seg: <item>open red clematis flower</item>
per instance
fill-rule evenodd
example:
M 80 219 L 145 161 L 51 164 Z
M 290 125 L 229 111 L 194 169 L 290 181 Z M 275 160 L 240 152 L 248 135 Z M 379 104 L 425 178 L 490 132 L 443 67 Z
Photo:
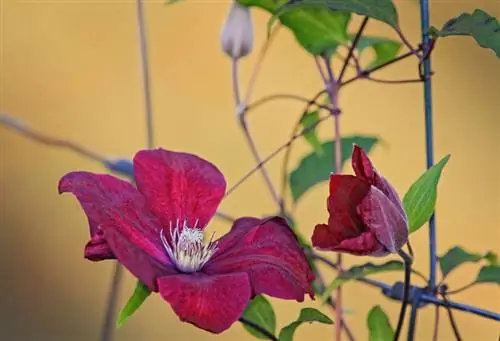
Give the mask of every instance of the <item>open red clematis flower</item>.
M 377 172 L 364 150 L 355 144 L 352 154 L 352 165 L 355 175 L 330 175 L 330 195 L 327 201 L 329 216 L 328 224 L 320 224 L 315 227 L 312 238 L 313 246 L 319 249 L 348 253 L 356 255 L 384 256 L 390 253 L 396 253 L 408 241 L 408 220 L 401 201 L 397 193 L 390 183 Z
M 115 258 L 142 282 L 168 302 L 180 319 L 213 333 L 219 333 L 227 329 L 240 318 L 249 301 L 256 295 L 264 294 L 279 298 L 303 301 L 306 293 L 313 297 L 311 285 L 314 275 L 296 238 L 284 219 L 277 217 L 262 219 L 247 217 L 236 220 L 229 233 L 217 240 L 204 241 L 204 229 L 214 215 L 225 193 L 226 182 L 220 171 L 212 163 L 190 154 L 157 149 L 138 152 L 134 159 L 134 173 L 137 189 L 129 183 L 109 175 L 86 172 L 72 172 L 64 176 L 59 182 L 59 193 L 70 192 L 76 196 L 88 218 L 91 238 L 85 248 L 85 258 L 95 261 Z

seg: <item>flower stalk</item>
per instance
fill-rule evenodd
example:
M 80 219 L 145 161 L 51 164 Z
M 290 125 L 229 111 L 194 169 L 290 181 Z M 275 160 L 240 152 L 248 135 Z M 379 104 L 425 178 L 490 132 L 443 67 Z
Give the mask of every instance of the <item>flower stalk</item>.
M 413 261 L 410 255 L 409 255 L 400 249 L 398 253 L 403 260 L 405 265 L 404 276 L 404 282 L 403 295 L 400 312 L 394 337 L 394 341 L 398 341 L 401 333 L 402 327 L 404 323 L 409 297 L 409 295 L 411 284 L 411 269 Z

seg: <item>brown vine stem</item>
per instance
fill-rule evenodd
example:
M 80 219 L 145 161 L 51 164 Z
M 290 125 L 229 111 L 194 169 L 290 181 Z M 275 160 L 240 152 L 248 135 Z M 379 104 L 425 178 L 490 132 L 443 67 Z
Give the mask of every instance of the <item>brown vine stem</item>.
M 262 66 L 264 60 L 270 47 L 275 39 L 281 27 L 280 25 L 276 25 L 271 32 L 269 38 L 265 42 L 260 50 L 258 58 L 254 66 L 247 88 L 244 100 L 245 104 L 249 102 L 255 85 Z
M 245 110 L 240 111 L 242 105 L 240 96 L 239 83 L 238 59 L 234 58 L 232 60 L 232 77 L 233 91 L 235 100 L 235 104 L 237 112 L 237 116 L 239 121 L 240 127 L 242 129 L 244 136 L 253 156 L 256 163 L 258 164 L 262 164 L 262 160 L 258 151 L 257 147 L 253 138 L 249 131 L 245 116 Z M 261 167 L 260 170 L 265 182 L 266 186 L 268 189 L 273 200 L 276 204 L 279 210 L 281 207 L 281 201 L 275 188 L 265 167 Z
M 433 336 L 432 341 L 438 341 L 439 327 L 440 308 L 437 304 L 435 307 L 434 326 Z

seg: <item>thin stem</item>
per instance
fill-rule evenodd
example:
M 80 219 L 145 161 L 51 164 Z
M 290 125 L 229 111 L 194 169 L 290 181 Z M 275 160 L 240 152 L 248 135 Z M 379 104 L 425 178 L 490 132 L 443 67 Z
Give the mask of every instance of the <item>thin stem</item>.
M 232 84 L 234 99 L 237 108 L 240 106 L 241 102 L 239 83 L 238 62 L 239 58 L 232 58 L 231 61 L 231 68 Z M 239 111 L 238 114 L 240 114 Z
M 74 142 L 62 139 L 52 137 L 37 131 L 15 118 L 4 113 L 0 113 L 0 124 L 21 134 L 26 137 L 39 143 L 54 147 L 59 147 L 68 149 L 80 155 L 101 163 L 108 161 L 107 158 L 102 155 L 84 147 Z
M 154 142 L 154 136 L 152 112 L 148 54 L 143 5 L 142 0 L 136 0 L 136 10 L 138 29 L 139 49 L 140 53 L 143 88 L 146 122 L 146 131 L 147 149 L 153 148 Z M 111 285 L 109 292 L 109 297 L 101 337 L 101 341 L 109 341 L 113 340 L 115 327 L 114 319 L 116 318 L 118 299 L 118 294 L 120 289 L 123 276 L 123 272 L 122 265 L 118 262 L 116 262 Z
M 114 334 L 115 319 L 117 314 L 117 309 L 119 297 L 119 293 L 123 276 L 123 268 L 121 264 L 116 261 L 114 265 L 114 271 L 112 276 L 112 280 L 108 294 L 108 301 L 106 305 L 106 310 L 103 323 L 101 330 L 100 341 L 108 341 L 113 340 Z
M 138 27 L 138 33 L 140 53 L 143 88 L 147 133 L 147 148 L 150 149 L 154 147 L 154 135 L 152 111 L 152 106 L 150 80 L 149 62 L 144 14 L 142 0 L 136 0 L 136 8 Z
M 316 123 L 304 129 L 300 133 L 293 136 L 284 144 L 279 147 L 265 158 L 257 165 L 246 174 L 227 191 L 226 192 L 225 197 L 228 197 L 236 189 L 246 180 L 257 171 L 264 165 L 271 160 L 283 150 L 290 146 L 294 141 L 302 136 L 308 131 L 312 129 L 322 122 L 330 117 L 330 115 L 320 118 Z
M 434 324 L 434 328 L 432 341 L 438 341 L 439 324 L 440 318 L 439 320 L 440 314 L 440 308 L 439 306 L 435 306 L 435 311 Z
M 390 84 L 403 84 L 416 83 L 420 83 L 425 81 L 419 78 L 413 79 L 393 80 L 387 80 L 375 78 L 371 76 L 367 76 L 366 79 L 377 83 Z
M 215 216 L 220 219 L 229 223 L 232 223 L 237 219 L 233 217 L 226 214 L 222 212 L 218 211 L 219 212 L 216 212 Z
M 325 83 L 325 87 L 330 98 L 331 104 L 330 112 L 334 119 L 334 135 L 335 147 L 333 156 L 335 163 L 335 170 L 337 173 L 341 173 L 342 161 L 341 136 L 340 133 L 340 113 L 338 105 L 338 87 L 333 72 L 330 61 L 324 57 L 324 61 L 327 72 L 327 78 Z M 336 291 L 335 299 L 336 305 L 336 312 L 335 316 L 336 320 L 335 333 L 335 340 L 341 341 L 342 319 L 343 310 L 342 309 L 342 290 L 340 286 Z M 340 269 L 342 266 L 342 254 L 338 252 L 337 259 L 337 264 Z M 349 57 L 344 64 L 344 65 L 348 63 Z
M 355 36 L 349 49 L 348 54 L 344 62 L 338 77 L 338 83 L 341 83 L 342 81 L 348 66 L 351 58 L 353 57 L 355 49 L 357 46 L 360 39 L 369 20 L 369 17 L 364 17 L 364 18 Z
M 432 108 L 432 86 L 430 74 L 431 74 L 431 59 L 429 54 L 423 61 L 424 94 L 425 120 L 426 161 L 427 168 L 431 168 L 434 163 L 433 131 Z M 438 261 L 436 247 L 436 232 L 435 215 L 433 214 L 429 221 L 429 247 L 430 271 L 428 287 L 430 292 L 434 292 L 436 285 L 436 266 Z M 425 49 L 431 42 L 429 34 L 430 21 L 429 8 L 429 0 L 420 0 L 421 29 L 422 35 L 422 41 L 421 48 Z
M 288 173 L 288 166 L 290 159 L 291 153 L 294 145 L 291 145 L 286 149 L 281 169 L 282 169 L 282 173 L 281 177 L 282 181 L 281 185 L 280 196 L 282 198 L 282 202 L 286 194 L 287 187 Z M 303 117 L 309 112 L 311 108 L 321 96 L 327 92 L 324 88 L 323 90 L 319 92 L 311 99 L 309 101 L 304 108 L 301 117 L 297 121 L 294 127 L 291 135 L 292 137 L 298 133 L 300 128 Z M 281 205 L 284 205 L 283 201 Z
M 407 305 L 408 305 L 409 293 L 411 285 L 411 267 L 413 261 L 411 257 L 402 250 L 399 250 L 398 253 L 403 260 L 405 265 L 404 286 L 403 295 L 400 312 L 396 329 L 394 339 L 394 341 L 398 341 L 401 333 L 402 327 L 404 323 Z
M 311 101 L 310 99 L 299 95 L 291 94 L 275 94 L 269 95 L 264 97 L 250 104 L 245 106 L 244 110 L 247 112 L 253 110 L 262 105 L 275 100 L 282 99 L 289 99 L 298 101 L 309 104 Z M 312 103 L 318 107 L 327 110 L 331 109 L 326 105 L 321 104 L 316 102 Z
M 409 318 L 408 334 L 407 341 L 414 341 L 416 328 L 417 319 L 418 315 L 419 307 L 422 297 L 424 293 L 422 289 L 417 289 L 414 294 L 411 304 L 410 319 Z
M 239 321 L 243 324 L 250 326 L 250 327 L 264 335 L 267 339 L 274 341 L 278 341 L 278 338 L 273 334 L 258 324 L 244 317 L 240 317 Z
M 412 46 L 412 45 L 404 35 L 400 29 L 396 29 L 396 31 L 402 42 L 407 46 L 411 53 L 419 57 L 418 53 L 419 51 Z
M 446 295 L 450 295 L 459 293 L 468 289 L 478 283 L 475 281 L 472 282 L 460 288 L 454 290 L 448 291 L 447 290 Z
M 411 52 L 406 53 L 396 57 L 393 59 L 372 68 L 370 68 L 359 73 L 355 76 L 347 80 L 340 83 L 338 87 L 342 87 L 355 81 L 361 79 L 365 79 L 366 77 L 374 72 L 384 68 L 395 63 L 405 59 L 413 55 L 415 53 Z M 421 45 L 417 51 L 419 51 L 424 50 L 422 46 Z
M 247 123 L 244 115 L 245 111 L 240 111 L 242 112 L 238 112 L 238 117 L 240 125 L 245 137 L 246 141 L 257 164 L 262 164 L 262 161 L 255 143 L 249 131 Z M 236 108 L 241 108 L 240 94 L 239 87 L 239 83 L 238 60 L 233 58 L 232 63 L 232 72 L 233 90 L 235 101 Z M 270 193 L 272 198 L 277 205 L 280 210 L 281 208 L 281 201 L 275 188 L 265 167 L 261 167 L 260 169 L 266 185 Z
M 448 300 L 445 294 L 442 294 L 443 299 L 445 303 L 445 308 L 446 308 L 450 323 L 456 339 L 458 341 L 462 341 L 462 338 L 459 331 L 458 326 L 454 318 L 454 317 L 453 313 L 451 309 L 448 305 Z
M 257 79 L 261 69 L 262 64 L 267 53 L 281 27 L 280 25 L 276 25 L 273 29 L 268 38 L 264 43 L 261 49 L 257 60 L 255 64 L 248 84 L 246 94 L 244 99 L 244 103 L 248 103 L 250 100 Z

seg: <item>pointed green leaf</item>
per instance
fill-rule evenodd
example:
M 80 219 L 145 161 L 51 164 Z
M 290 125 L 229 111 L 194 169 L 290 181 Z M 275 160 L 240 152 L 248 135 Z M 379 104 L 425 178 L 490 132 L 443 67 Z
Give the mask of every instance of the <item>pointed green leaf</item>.
M 374 264 L 370 262 L 360 265 L 354 266 L 350 268 L 342 273 L 334 280 L 327 287 L 322 295 L 321 300 L 323 303 L 327 301 L 332 292 L 341 286 L 345 283 L 349 281 L 355 280 L 371 275 L 388 272 L 397 271 L 404 271 L 404 262 L 396 260 L 392 260 L 382 264 Z M 412 270 L 413 273 L 425 279 L 425 276 L 416 270 Z
M 440 37 L 455 36 L 460 36 L 464 35 L 468 36 L 472 36 L 481 47 L 490 49 L 494 51 L 499 59 L 500 57 L 500 25 L 498 20 L 494 17 L 482 10 L 476 9 L 472 14 L 468 13 L 462 13 L 457 17 L 447 21 L 441 30 L 433 29 L 432 34 Z
M 481 268 L 478 274 L 476 279 L 476 283 L 493 283 L 500 284 L 500 266 L 490 265 Z
M 315 152 L 318 156 L 322 156 L 324 152 L 321 143 L 318 138 L 317 133 L 317 125 L 313 128 L 306 131 L 303 136 L 309 143 L 313 148 Z M 312 111 L 314 112 L 309 112 L 302 116 L 300 122 L 304 129 L 315 125 L 319 120 L 319 111 Z
M 333 324 L 333 321 L 327 316 L 322 313 L 316 309 L 312 308 L 303 308 L 301 311 L 299 316 L 297 320 L 291 323 L 282 329 L 279 335 L 279 341 L 292 341 L 294 334 L 296 330 L 300 325 L 304 323 L 308 323 L 317 322 L 325 324 Z
M 128 319 L 143 303 L 147 299 L 151 293 L 151 290 L 144 284 L 138 281 L 135 289 L 133 295 L 129 299 L 125 306 L 120 312 L 117 319 L 117 328 L 121 327 Z
M 369 69 L 376 67 L 385 63 L 395 58 L 397 55 L 401 47 L 401 43 L 387 38 L 370 36 L 361 36 L 357 44 L 357 48 L 361 54 L 365 49 L 369 48 L 373 49 L 375 54 L 375 58 L 364 68 Z M 351 35 L 351 40 L 355 38 Z
M 320 156 L 313 152 L 305 156 L 300 162 L 297 168 L 290 173 L 289 180 L 293 202 L 296 203 L 309 189 L 318 184 L 329 179 L 331 173 L 336 171 L 334 164 L 334 141 L 322 142 L 322 148 L 324 153 Z M 342 138 L 341 151 L 342 149 L 342 166 L 350 157 L 352 152 L 353 144 L 357 144 L 368 153 L 379 139 L 376 137 L 356 135 Z
M 443 277 L 445 277 L 453 270 L 462 264 L 467 263 L 475 263 L 483 259 L 483 255 L 475 253 L 470 253 L 457 245 L 449 250 L 442 256 L 438 258 L 441 270 Z
M 350 14 L 343 12 L 334 12 L 323 6 L 316 6 L 313 8 L 301 8 L 293 9 L 279 18 L 282 25 L 290 29 L 297 41 L 305 50 L 314 55 L 319 55 L 335 48 L 341 43 L 347 41 L 347 25 L 350 19 Z M 241 4 L 250 7 L 256 7 L 264 10 L 273 15 L 276 14 L 278 9 L 287 2 L 284 0 L 236 0 Z
M 394 332 L 389 319 L 387 315 L 379 305 L 377 305 L 371 309 L 368 315 L 367 321 L 369 332 L 369 341 L 390 341 L 394 339 Z
M 243 316 L 249 320 L 256 323 L 269 332 L 274 334 L 276 329 L 276 318 L 274 310 L 272 306 L 268 300 L 262 295 L 258 295 L 251 301 L 244 311 Z M 244 324 L 243 327 L 252 335 L 260 339 L 268 339 L 267 337 L 258 331 L 253 328 L 249 326 Z
M 410 233 L 417 231 L 421 227 L 430 219 L 435 209 L 437 197 L 437 186 L 441 176 L 442 172 L 451 155 L 447 155 L 436 164 L 427 170 L 416 182 L 412 184 L 408 191 L 403 198 L 404 207 L 408 217 Z
M 268 23 L 268 27 L 272 26 L 275 20 L 285 14 L 297 8 L 301 9 L 322 6 L 326 5 L 331 10 L 354 13 L 372 18 L 386 23 L 394 28 L 398 28 L 398 15 L 392 0 L 324 0 L 320 2 L 316 0 L 292 0 L 277 10 L 277 12 Z

